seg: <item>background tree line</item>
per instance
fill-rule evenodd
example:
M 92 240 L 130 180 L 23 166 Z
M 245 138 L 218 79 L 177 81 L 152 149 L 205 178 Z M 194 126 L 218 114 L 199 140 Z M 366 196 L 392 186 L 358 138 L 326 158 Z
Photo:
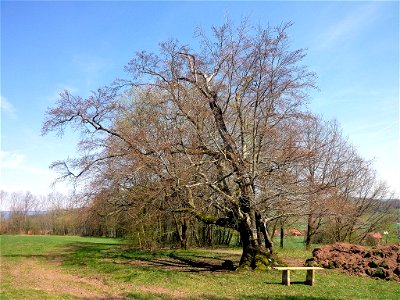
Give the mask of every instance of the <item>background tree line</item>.
M 60 193 L 52 193 L 46 196 L 37 196 L 28 191 L 26 192 L 15 192 L 9 193 L 1 190 L 1 202 L 9 204 L 9 211 L 1 211 L 0 234 L 38 234 L 77 235 L 81 234 L 79 227 L 80 222 L 79 217 L 75 212 L 73 201 Z
M 40 197 L 28 192 L 9 193 L 1 191 L 2 201 L 11 203 L 11 210 L 1 212 L 0 234 L 29 234 L 76 235 L 121 238 L 128 239 L 132 246 L 144 249 L 155 249 L 165 247 L 178 247 L 182 248 L 193 247 L 240 246 L 240 237 L 234 230 L 204 223 L 189 215 L 175 215 L 167 211 L 158 211 L 138 210 L 134 208 L 116 209 L 115 205 L 108 200 L 114 196 L 103 194 L 87 205 L 77 205 L 76 199 L 69 198 L 59 193 L 55 193 Z M 269 223 L 269 232 L 272 237 L 275 233 L 276 242 L 280 234 L 280 228 L 284 231 L 294 227 L 301 230 L 306 247 L 311 243 L 330 243 L 343 241 L 353 243 L 369 243 L 367 234 L 376 231 L 390 231 L 395 240 L 393 229 L 393 224 L 400 221 L 399 216 L 400 200 L 376 200 L 371 205 L 372 215 L 366 214 L 361 214 L 361 219 L 364 223 L 358 223 L 354 234 L 345 234 L 349 231 L 342 232 L 343 227 L 351 227 L 354 222 L 348 222 L 349 218 L 344 218 L 339 227 L 335 215 L 324 214 L 319 216 L 315 226 L 311 232 L 308 227 L 309 215 L 282 217 Z M 374 214 L 377 221 L 375 223 L 370 221 Z

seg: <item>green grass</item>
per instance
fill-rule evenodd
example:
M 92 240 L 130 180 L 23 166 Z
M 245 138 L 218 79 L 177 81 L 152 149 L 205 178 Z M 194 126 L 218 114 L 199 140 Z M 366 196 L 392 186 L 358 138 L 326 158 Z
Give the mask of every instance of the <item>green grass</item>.
M 400 288 L 398 283 L 344 275 L 335 270 L 323 270 L 316 273 L 316 286 L 312 287 L 301 284 L 305 279 L 305 271 L 292 272 L 292 287 L 281 286 L 281 275 L 280 271 L 258 272 L 246 272 L 242 273 L 222 271 L 214 267 L 222 264 L 226 260 L 232 260 L 237 263 L 240 258 L 239 254 L 212 251 L 208 249 L 174 250 L 162 250 L 154 252 L 128 249 L 122 242 L 117 240 L 74 237 L 44 236 L 1 236 L 2 259 L 8 261 L 30 259 L 38 259 L 44 263 L 56 257 L 62 260 L 61 271 L 74 275 L 90 278 L 95 276 L 100 278 L 110 286 L 121 287 L 123 296 L 135 299 L 173 299 L 179 296 L 188 299 L 301 299 L 378 299 L 397 299 Z M 12 280 L 2 276 L 0 299 L 75 299 L 65 295 L 57 295 L 39 290 L 19 289 L 12 284 Z M 286 249 L 277 249 L 278 255 L 283 258 L 288 257 L 303 259 L 310 257 L 310 251 L 304 251 L 300 238 L 287 238 Z
M 16 236 L 8 235 L 0 235 L 0 255 L 9 257 L 28 256 L 47 254 L 53 251 L 58 251 L 65 248 L 65 246 L 71 243 L 89 243 L 94 245 L 99 244 L 118 245 L 122 243 L 121 240 L 105 238 L 93 238 L 73 236 L 44 236 L 40 235 L 36 236 L 28 236 L 20 235 Z
M 274 239 L 275 251 L 278 255 L 294 258 L 304 259 L 304 260 L 311 257 L 312 255 L 312 250 L 320 245 L 313 245 L 313 246 L 311 250 L 306 250 L 305 248 L 304 241 L 304 237 L 302 236 L 285 236 L 284 243 L 284 247 L 282 250 L 279 246 L 279 237 L 275 237 Z

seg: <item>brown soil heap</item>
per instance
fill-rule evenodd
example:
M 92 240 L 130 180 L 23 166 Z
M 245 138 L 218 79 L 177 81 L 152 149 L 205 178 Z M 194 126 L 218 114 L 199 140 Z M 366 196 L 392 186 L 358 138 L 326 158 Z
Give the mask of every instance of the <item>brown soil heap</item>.
M 306 265 L 317 266 L 321 266 L 325 268 L 337 268 L 346 273 L 350 274 L 373 277 L 382 279 L 400 281 L 400 245 L 395 245 L 379 246 L 375 248 L 369 248 L 352 244 L 336 243 L 338 244 L 324 246 L 313 250 L 313 258 L 306 260 Z

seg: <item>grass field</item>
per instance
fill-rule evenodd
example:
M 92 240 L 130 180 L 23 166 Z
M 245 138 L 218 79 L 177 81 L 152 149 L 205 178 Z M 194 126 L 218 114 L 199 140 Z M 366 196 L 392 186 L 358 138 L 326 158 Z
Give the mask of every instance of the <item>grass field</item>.
M 221 299 L 381 299 L 398 299 L 400 288 L 398 283 L 344 275 L 335 270 L 322 270 L 316 274 L 316 286 L 312 287 L 302 284 L 305 278 L 304 271 L 293 272 L 292 279 L 294 283 L 291 287 L 281 286 L 281 275 L 279 271 L 238 273 L 221 268 L 225 260 L 232 260 L 236 265 L 240 257 L 240 249 L 218 249 L 162 250 L 154 252 L 131 250 L 121 241 L 112 239 L 53 236 L 0 236 L 1 250 L 1 299 Z M 293 239 L 286 242 L 286 249 L 279 251 L 279 256 L 291 265 L 303 262 L 305 258 L 310 257 L 310 252 L 303 250 L 299 240 Z

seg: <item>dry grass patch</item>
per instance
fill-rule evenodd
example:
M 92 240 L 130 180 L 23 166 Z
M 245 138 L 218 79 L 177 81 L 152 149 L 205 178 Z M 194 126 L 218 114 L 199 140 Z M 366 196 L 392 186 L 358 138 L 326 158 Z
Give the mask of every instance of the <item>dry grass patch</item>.
M 3 262 L 2 267 L 4 267 L 8 274 L 12 279 L 12 287 L 16 289 L 32 289 L 42 291 L 56 295 L 68 295 L 74 298 L 85 299 L 126 299 L 117 292 L 109 285 L 105 283 L 103 279 L 99 278 L 79 276 L 63 272 L 58 263 L 47 263 L 34 259 L 19 259 L 21 260 L 7 261 Z

